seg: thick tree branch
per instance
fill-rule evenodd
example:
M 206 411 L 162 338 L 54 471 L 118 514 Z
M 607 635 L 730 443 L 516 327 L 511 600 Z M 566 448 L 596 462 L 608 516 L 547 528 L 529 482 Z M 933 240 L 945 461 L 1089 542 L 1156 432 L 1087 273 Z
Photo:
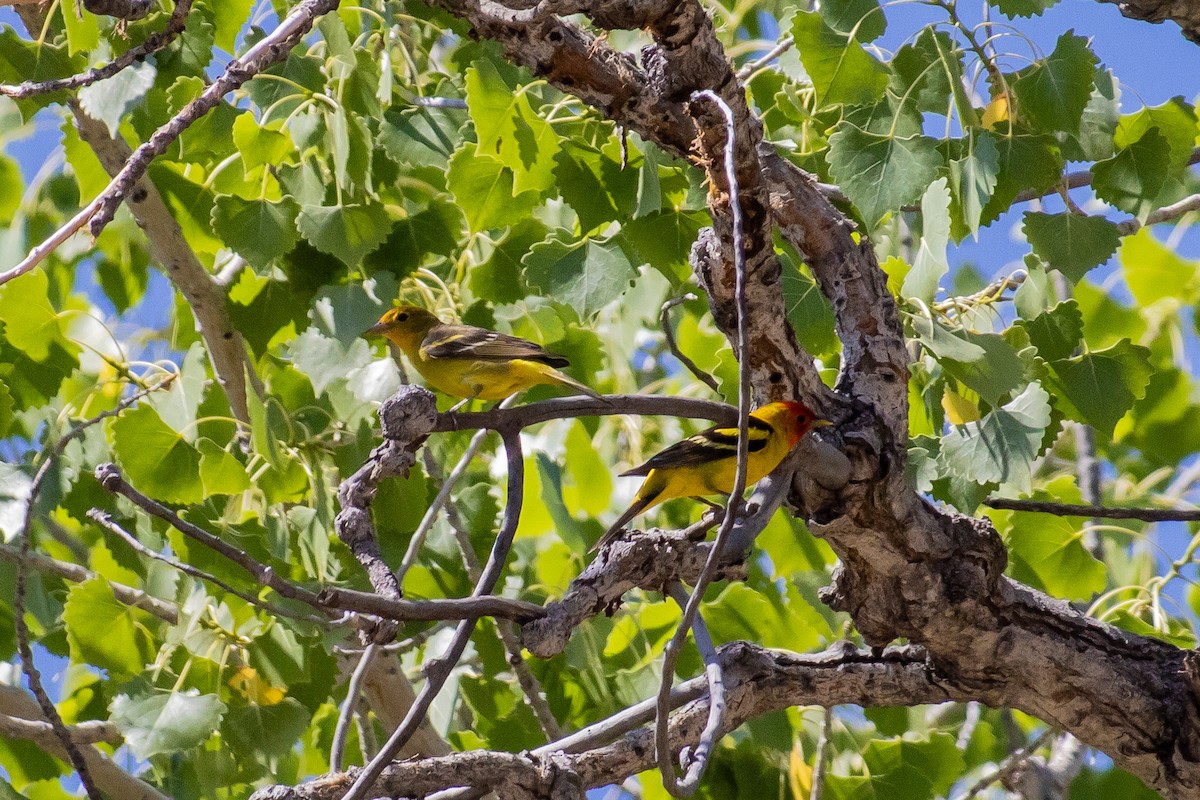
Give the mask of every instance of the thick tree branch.
M 542 617 L 546 613 L 541 606 L 529 602 L 501 597 L 487 596 L 456 599 L 418 600 L 391 599 L 375 594 L 339 588 L 330 587 L 323 590 L 318 599 L 330 608 L 370 614 L 398 621 L 460 620 L 487 616 L 524 622 Z
M 139 226 L 145 233 L 152 258 L 188 303 L 212 363 L 215 376 L 227 396 L 232 415 L 244 425 L 249 425 L 246 372 L 248 368 L 245 345 L 241 334 L 234 326 L 228 312 L 228 302 L 225 290 L 206 270 L 184 237 L 181 228 L 152 181 L 141 175 L 124 198 Z M 74 114 L 81 139 L 91 147 L 110 176 L 119 175 L 132 156 L 132 151 L 123 139 L 112 137 L 105 125 L 89 117 L 75 100 L 68 104 Z
M 723 729 L 727 732 L 762 714 L 797 705 L 838 705 L 885 706 L 940 702 L 962 696 L 959 689 L 946 687 L 940 676 L 926 668 L 920 648 L 896 648 L 875 656 L 842 643 L 814 656 L 769 650 L 742 641 L 720 647 L 719 653 L 729 708 Z M 567 744 L 572 738 L 523 754 L 470 751 L 435 759 L 393 764 L 383 772 L 375 786 L 377 794 L 399 796 L 423 795 L 454 786 L 488 787 L 504 798 L 553 798 L 570 786 L 590 788 L 614 783 L 649 768 L 653 763 L 652 731 L 640 727 L 610 745 L 590 750 L 585 743 Z M 709 717 L 706 693 L 689 702 L 689 694 L 706 689 L 703 676 L 676 687 L 676 702 L 689 703 L 671 717 L 671 745 L 673 749 L 695 744 Z M 251 800 L 334 800 L 358 771 L 331 775 L 294 787 L 272 787 L 255 792 Z
M 1192 42 L 1200 44 L 1200 6 L 1192 0 L 1099 0 L 1102 2 L 1116 4 L 1125 17 L 1156 23 L 1172 20 L 1179 25 L 1184 36 Z

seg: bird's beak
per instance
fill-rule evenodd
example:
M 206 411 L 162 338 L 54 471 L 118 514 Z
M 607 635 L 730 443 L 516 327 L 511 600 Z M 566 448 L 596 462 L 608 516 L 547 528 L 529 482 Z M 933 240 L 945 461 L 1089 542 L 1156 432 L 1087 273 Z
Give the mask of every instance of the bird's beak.
M 824 419 L 816 419 L 811 423 L 811 427 L 825 427 L 834 425 L 834 423 L 828 420 Z
M 381 336 L 386 335 L 389 327 L 387 323 L 379 322 L 364 331 L 360 336 L 362 337 Z

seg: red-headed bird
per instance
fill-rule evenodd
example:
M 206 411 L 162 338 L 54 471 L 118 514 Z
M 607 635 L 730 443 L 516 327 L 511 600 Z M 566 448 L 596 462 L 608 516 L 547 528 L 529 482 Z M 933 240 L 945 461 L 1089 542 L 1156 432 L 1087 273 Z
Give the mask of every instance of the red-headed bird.
M 646 476 L 631 505 L 606 532 L 592 549 L 598 549 L 611 541 L 633 517 L 669 499 L 731 493 L 735 481 L 738 427 L 714 426 L 677 443 L 660 452 L 641 465 L 622 473 L 622 476 Z M 819 418 L 803 404 L 791 400 L 767 404 L 749 414 L 746 486 L 751 486 L 773 470 L 811 428 L 829 425 L 829 421 Z

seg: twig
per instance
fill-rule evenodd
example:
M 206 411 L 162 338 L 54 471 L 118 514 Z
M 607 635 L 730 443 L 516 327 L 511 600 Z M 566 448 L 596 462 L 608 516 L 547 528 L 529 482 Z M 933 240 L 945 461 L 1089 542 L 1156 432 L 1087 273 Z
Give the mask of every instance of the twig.
M 325 607 L 314 593 L 283 578 L 273 570 L 242 551 L 225 542 L 218 537 L 181 518 L 171 509 L 136 490 L 124 478 L 115 464 L 107 463 L 95 467 L 95 477 L 107 491 L 127 498 L 144 511 L 165 521 L 180 532 L 217 552 L 243 569 L 261 584 L 274 590 L 283 597 L 301 602 L 322 611 Z
M 833 716 L 833 706 L 825 706 L 823 714 L 822 725 L 819 734 L 812 776 L 812 783 L 810 793 L 810 800 L 822 800 L 826 773 L 828 768 L 829 754 L 831 747 Z
M 403 720 L 373 760 L 358 773 L 354 783 L 341 800 L 361 800 L 372 787 L 400 748 L 415 732 L 430 706 L 464 652 L 478 618 L 472 617 L 460 622 L 445 654 L 439 660 L 426 664 L 427 681 Z M 503 442 L 507 458 L 508 477 L 507 500 L 501 526 L 488 560 L 471 596 L 476 598 L 491 594 L 501 574 L 515 535 L 523 500 L 524 478 L 524 462 L 519 430 L 511 429 L 503 431 Z
M 692 624 L 694 640 L 705 664 L 705 675 L 709 692 L 709 705 L 708 718 L 695 750 L 689 755 L 688 748 L 684 748 L 680 757 L 681 762 L 688 763 L 688 774 L 680 784 L 681 788 L 699 780 L 711 756 L 714 747 L 721 734 L 727 705 L 723 671 L 717 651 L 701 615 L 697 614 Z M 666 589 L 683 611 L 689 605 L 690 596 L 679 582 L 675 582 Z
M 553 712 L 544 696 L 540 683 L 524 659 L 519 635 L 516 625 L 512 620 L 496 618 L 495 622 L 499 637 L 507 653 L 509 664 L 548 741 L 553 741 L 562 737 L 563 733 Z M 477 582 L 481 572 L 481 565 L 474 551 L 469 531 L 453 505 L 448 505 L 446 509 L 448 521 L 457 541 L 468 577 L 473 582 Z M 425 453 L 428 472 L 432 474 L 439 469 L 427 447 Z M 539 608 L 540 613 L 544 615 L 545 611 Z
M 1018 769 L 1030 755 L 1031 755 L 1053 736 L 1053 729 L 1047 729 L 1032 741 L 1012 753 L 989 775 L 985 776 L 978 781 L 963 795 L 957 800 L 973 800 L 984 790 L 992 784 Z
M 478 452 L 488 431 L 481 428 L 471 439 L 466 450 L 450 473 L 443 482 L 436 497 L 425 513 L 413 534 L 400 565 L 394 571 L 396 581 L 401 587 L 407 572 L 416 561 L 428 533 L 441 510 L 446 504 L 454 487 L 466 471 Z M 504 399 L 496 408 L 506 409 L 516 402 L 518 395 L 514 394 Z
M 508 409 L 496 409 L 480 412 L 440 413 L 431 432 L 443 432 L 484 428 L 494 430 L 521 429 L 552 420 L 588 416 L 606 416 L 622 414 L 659 415 L 705 419 L 720 423 L 731 423 L 737 419 L 737 409 L 720 402 L 688 398 L 638 394 L 634 395 L 609 395 L 602 399 L 586 397 L 563 397 L 523 405 Z
M 141 43 L 128 49 L 107 64 L 67 78 L 39 82 L 29 81 L 15 85 L 0 85 L 0 94 L 17 99 L 24 99 L 35 95 L 84 87 L 116 75 L 127 67 L 168 46 L 184 30 L 193 0 L 178 0 L 165 28 L 151 36 Z M 71 13 L 65 9 L 63 13 Z
M 327 586 L 318 596 L 318 601 L 325 607 L 371 614 L 384 618 L 403 622 L 416 621 L 476 619 L 484 616 L 513 619 L 524 622 L 544 616 L 546 612 L 541 606 L 525 601 L 489 595 L 429 600 L 393 599 L 382 597 L 377 594 Z
M 432 108 L 464 110 L 468 107 L 466 101 L 458 98 L 432 97 L 411 97 L 406 100 L 410 105 Z
M 202 581 L 208 582 L 256 607 L 276 616 L 290 617 L 326 627 L 330 627 L 330 620 L 326 617 L 297 613 L 262 600 L 254 595 L 240 590 L 213 575 L 193 566 L 161 553 L 156 552 L 143 544 L 131 533 L 126 530 L 107 513 L 97 508 L 92 508 L 87 512 L 87 516 L 102 527 L 120 537 L 137 552 L 149 558 L 165 563 L 178 571 Z
M 31 270 L 71 236 L 90 222 L 91 236 L 97 237 L 112 219 L 118 207 L 145 172 L 153 159 L 165 152 L 190 125 L 218 104 L 224 95 L 236 89 L 269 66 L 287 57 L 291 49 L 311 28 L 315 18 L 336 8 L 340 0 L 303 0 L 277 27 L 242 56 L 231 62 L 221 76 L 141 145 L 103 191 L 78 213 L 30 251 L 20 263 L 0 275 L 0 285 Z
M 44 460 L 31 482 L 23 516 L 17 560 L 17 571 L 13 612 L 18 651 L 25 676 L 42 712 L 53 728 L 90 800 L 101 800 L 101 794 L 92 777 L 83 754 L 73 741 L 53 702 L 44 689 L 40 673 L 35 666 L 29 640 L 29 631 L 25 619 L 25 603 L 27 562 L 30 548 L 34 509 L 43 484 L 52 466 L 69 442 L 103 419 L 115 416 L 134 403 L 151 392 L 169 385 L 176 375 L 172 374 L 157 383 L 142 389 L 121 400 L 116 407 L 77 424 L 45 453 Z
M 986 500 L 985 504 L 996 509 L 1045 513 L 1060 516 L 1070 516 L 1093 517 L 1108 519 L 1128 519 L 1152 522 L 1177 521 L 1200 521 L 1200 509 L 1158 509 L 1071 504 L 993 497 Z
M 1143 227 L 1177 219 L 1191 212 L 1200 211 L 1200 193 L 1189 196 L 1173 204 L 1157 209 L 1149 214 L 1144 223 L 1135 218 L 1131 218 L 1118 223 L 1117 227 L 1122 235 L 1132 234 Z
M 669 300 L 662 305 L 660 315 L 660 325 L 668 348 L 674 357 L 694 376 L 716 393 L 720 394 L 719 385 L 712 375 L 700 369 L 696 363 L 679 348 L 671 328 L 670 319 L 670 310 L 677 305 L 689 300 L 697 299 L 695 295 L 690 293 Z
M 173 625 L 178 621 L 178 605 L 159 599 L 140 589 L 106 580 L 107 584 L 117 600 L 128 605 L 140 608 Z M 72 582 L 80 583 L 97 578 L 97 573 L 79 565 L 54 559 L 36 552 L 29 552 L 26 557 L 26 567 L 57 576 Z M 20 550 L 9 545 L 0 544 L 0 559 L 15 564 L 19 563 Z
M 347 694 L 339 712 L 330 753 L 330 771 L 340 771 L 342 768 L 345 744 L 348 736 L 350 719 L 356 716 L 357 701 L 361 695 L 363 681 L 380 646 L 372 642 L 364 649 L 348 683 Z
M 687 770 L 683 781 L 677 779 L 670 752 L 669 701 L 675 663 L 682 648 L 708 584 L 715 571 L 729 533 L 733 526 L 746 484 L 748 448 L 748 421 L 751 401 L 749 327 L 746 299 L 746 274 L 742 216 L 736 170 L 735 146 L 736 124 L 733 110 L 712 90 L 703 90 L 692 95 L 695 99 L 706 98 L 718 106 L 726 119 L 725 170 L 732 219 L 735 274 L 735 303 L 737 311 L 739 378 L 738 435 L 735 478 L 728 505 L 708 558 L 698 577 L 692 594 L 685 606 L 679 626 L 664 651 L 661 682 L 658 694 L 658 712 L 655 737 L 657 762 L 665 786 L 674 797 L 685 797 L 693 794 L 707 765 L 707 760 L 695 759 L 681 765 Z
M 744 81 L 752 75 L 756 70 L 772 61 L 788 51 L 795 45 L 795 40 L 791 35 L 787 35 L 773 48 L 761 57 L 745 64 L 736 74 L 738 81 Z

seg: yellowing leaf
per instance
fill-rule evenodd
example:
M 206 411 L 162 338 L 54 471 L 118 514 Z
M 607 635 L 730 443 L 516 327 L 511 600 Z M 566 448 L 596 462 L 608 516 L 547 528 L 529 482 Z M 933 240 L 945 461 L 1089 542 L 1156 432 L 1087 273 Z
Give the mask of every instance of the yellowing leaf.
M 275 705 L 281 702 L 285 696 L 285 691 L 269 685 L 262 679 L 254 668 L 244 666 L 239 668 L 229 680 L 228 685 L 247 700 L 258 705 L 266 706 Z
M 1009 104 L 1007 94 L 1000 94 L 993 98 L 985 108 L 982 118 L 982 123 L 985 128 L 995 128 L 1000 123 L 1009 121 Z
M 797 739 L 789 756 L 788 773 L 789 782 L 792 792 L 792 796 L 796 798 L 806 798 L 811 796 L 813 769 L 807 762 L 805 758 L 801 741 Z
M 977 403 L 947 386 L 944 391 L 941 403 L 947 419 L 951 424 L 962 425 L 971 422 L 978 421 L 981 417 L 981 413 Z

